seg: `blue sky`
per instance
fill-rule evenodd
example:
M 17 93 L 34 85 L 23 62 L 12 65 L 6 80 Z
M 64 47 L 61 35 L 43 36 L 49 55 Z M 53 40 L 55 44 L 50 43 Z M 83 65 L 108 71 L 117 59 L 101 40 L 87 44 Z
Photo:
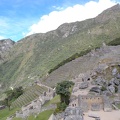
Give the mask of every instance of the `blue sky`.
M 70 22 L 79 21 L 97 16 L 100 13 L 104 10 L 120 2 L 120 0 L 92 0 L 94 1 L 86 0 L 0 0 L 0 39 L 9 38 L 15 41 L 17 41 L 26 36 L 29 35 L 36 33 L 44 33 L 51 30 L 55 29 L 60 25 L 66 22 Z

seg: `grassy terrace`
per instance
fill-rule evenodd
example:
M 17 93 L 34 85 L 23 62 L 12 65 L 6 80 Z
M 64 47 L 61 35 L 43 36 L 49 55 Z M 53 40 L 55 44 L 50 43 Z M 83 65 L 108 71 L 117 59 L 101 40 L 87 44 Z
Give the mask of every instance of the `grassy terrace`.
M 47 88 L 36 85 L 32 86 L 27 89 L 26 89 L 25 93 L 18 98 L 12 103 L 12 107 L 14 108 L 19 107 L 21 107 L 27 104 L 33 100 L 39 97 L 39 95 L 40 95 L 45 91 L 47 91 Z

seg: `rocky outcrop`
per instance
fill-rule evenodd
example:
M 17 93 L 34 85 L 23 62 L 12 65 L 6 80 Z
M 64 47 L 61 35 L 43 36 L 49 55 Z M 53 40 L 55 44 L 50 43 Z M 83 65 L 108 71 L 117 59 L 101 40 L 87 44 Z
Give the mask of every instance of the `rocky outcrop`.
M 101 91 L 102 90 L 98 87 L 92 87 L 90 90 L 90 92 L 100 93 Z
M 79 89 L 83 89 L 88 88 L 88 82 L 84 82 L 80 84 Z
M 79 107 L 74 108 L 70 107 L 68 107 L 67 109 L 66 107 L 64 118 L 64 120 L 83 120 L 83 112 L 81 108 Z
M 5 56 L 5 53 L 9 51 L 13 46 L 15 43 L 15 42 L 10 39 L 2 39 L 4 40 L 0 40 L 0 62 L 4 61 L 5 57 L 4 59 Z

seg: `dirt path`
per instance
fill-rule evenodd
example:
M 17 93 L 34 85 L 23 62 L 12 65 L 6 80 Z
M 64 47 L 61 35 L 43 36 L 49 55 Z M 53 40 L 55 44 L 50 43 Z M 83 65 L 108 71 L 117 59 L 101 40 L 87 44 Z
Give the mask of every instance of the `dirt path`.
M 114 110 L 111 112 L 97 111 L 91 111 L 87 113 L 85 113 L 84 118 L 84 120 L 94 120 L 96 119 L 88 116 L 90 114 L 94 114 L 100 117 L 100 120 L 120 120 L 120 110 Z

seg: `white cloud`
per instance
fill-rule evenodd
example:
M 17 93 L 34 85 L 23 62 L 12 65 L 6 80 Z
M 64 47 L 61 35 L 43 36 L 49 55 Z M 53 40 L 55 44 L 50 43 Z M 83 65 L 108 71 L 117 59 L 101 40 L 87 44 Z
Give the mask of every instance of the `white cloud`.
M 0 35 L 0 40 L 5 39 L 5 37 L 1 36 Z
M 62 7 L 56 6 L 52 6 L 54 9 L 59 10 L 59 11 L 65 9 Z
M 116 2 L 111 0 L 99 0 L 99 2 L 97 2 L 91 1 L 83 5 L 77 4 L 71 7 L 69 7 L 63 10 L 55 11 L 52 12 L 47 15 L 42 16 L 39 21 L 38 23 L 34 24 L 31 26 L 30 25 L 29 31 L 30 31 L 27 35 L 33 34 L 36 33 L 44 33 L 48 31 L 56 29 L 56 28 L 62 24 L 67 22 L 67 23 L 71 22 L 80 21 L 90 18 L 96 17 L 99 14 L 104 10 L 116 4 Z

